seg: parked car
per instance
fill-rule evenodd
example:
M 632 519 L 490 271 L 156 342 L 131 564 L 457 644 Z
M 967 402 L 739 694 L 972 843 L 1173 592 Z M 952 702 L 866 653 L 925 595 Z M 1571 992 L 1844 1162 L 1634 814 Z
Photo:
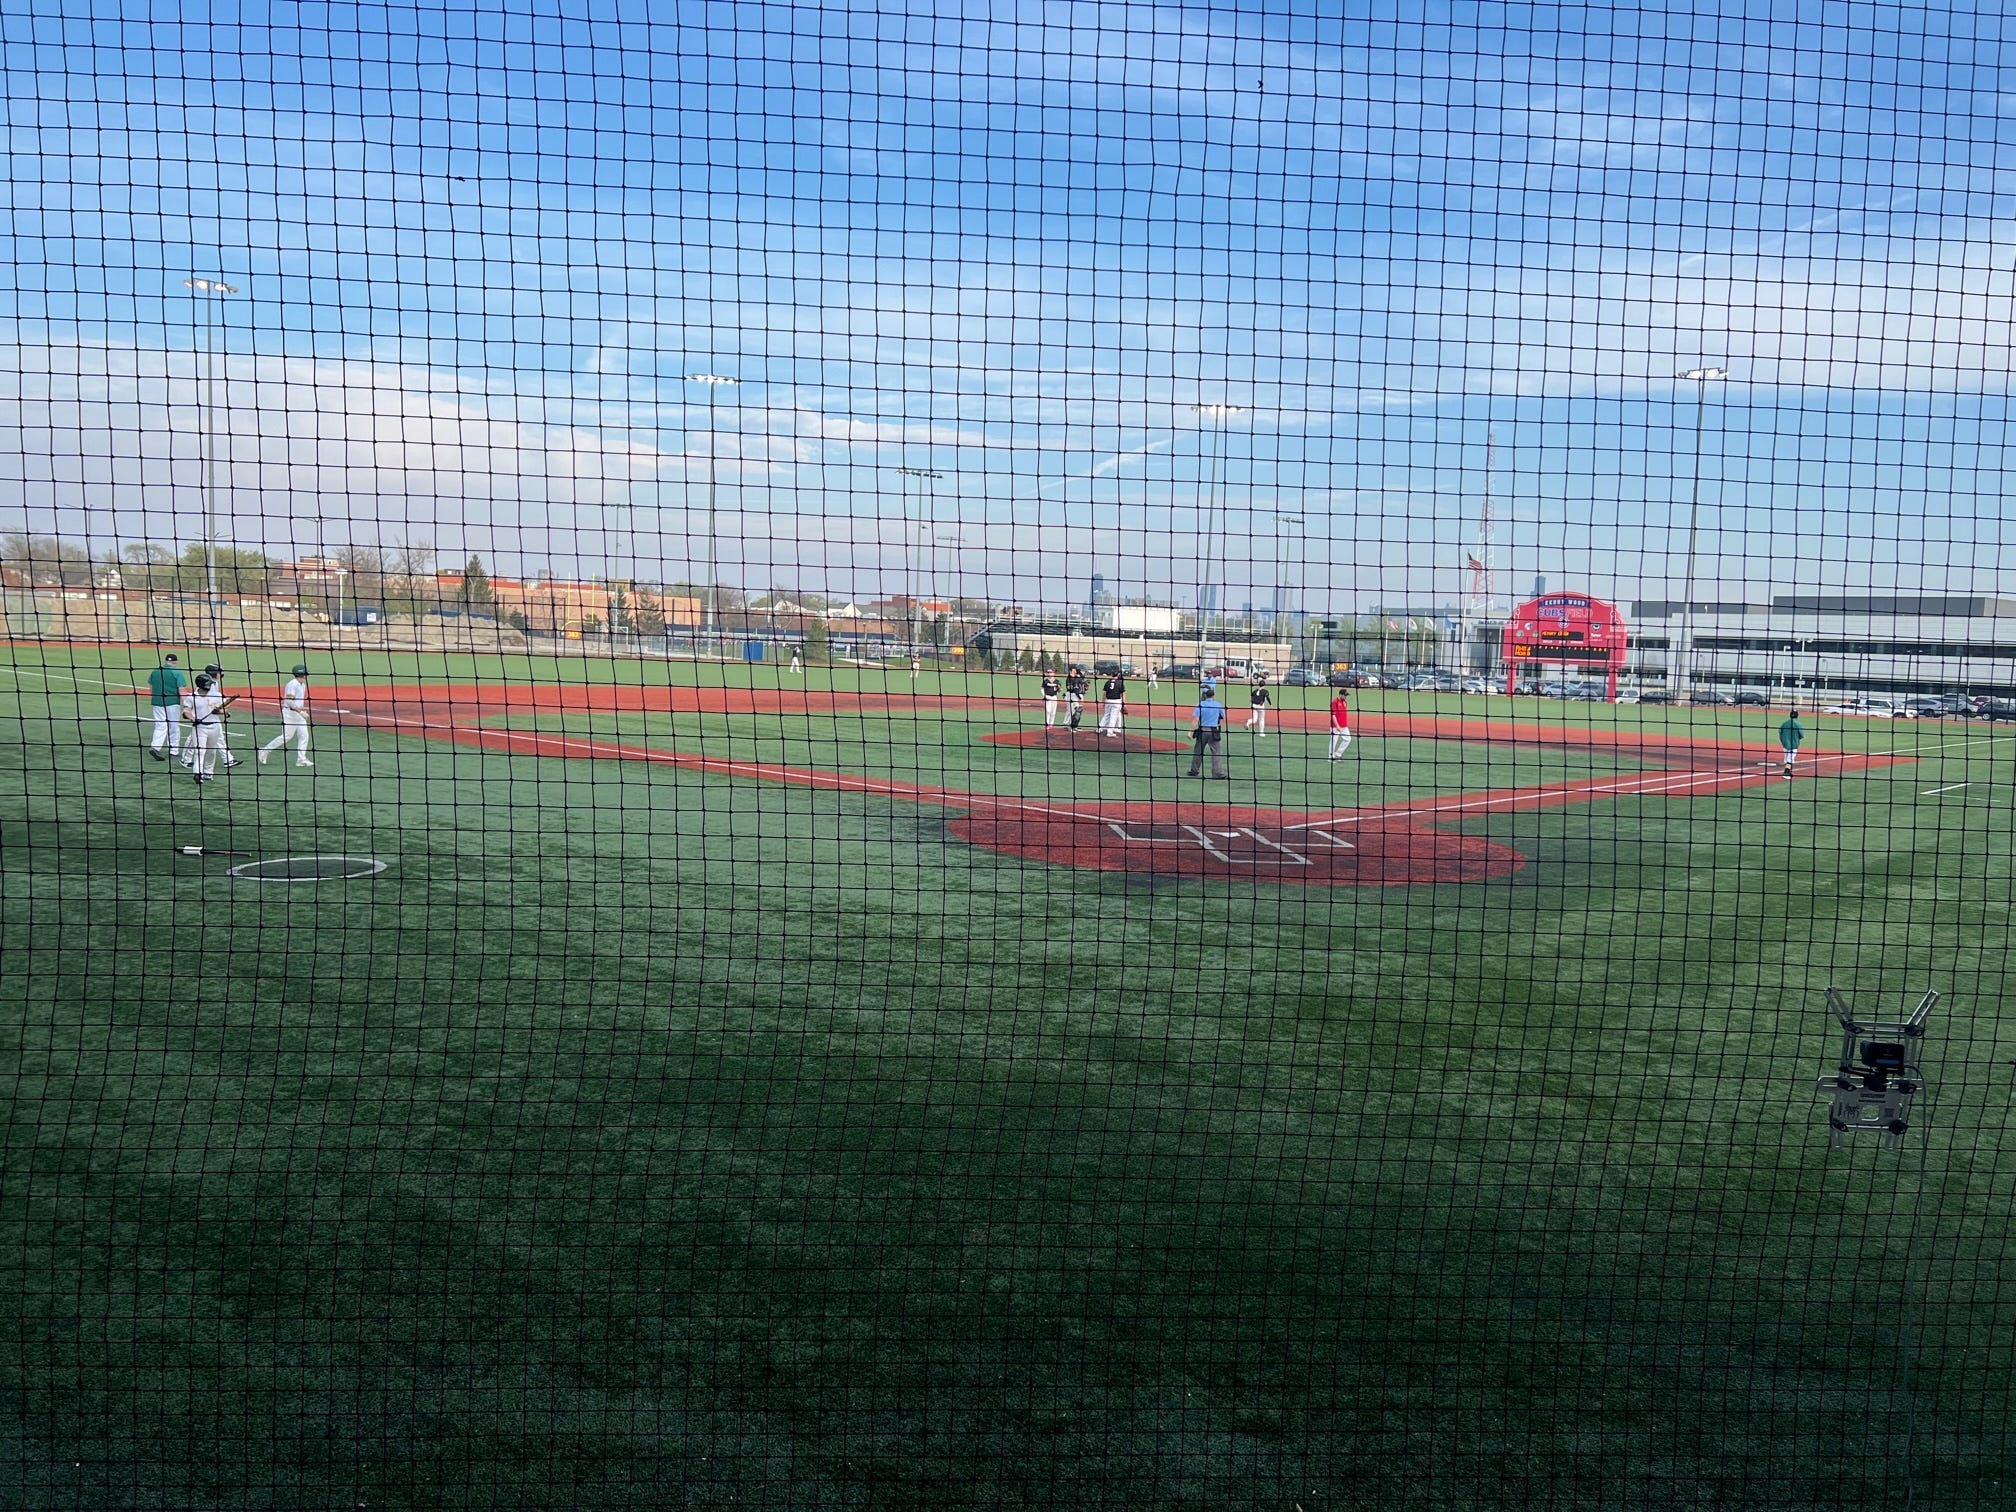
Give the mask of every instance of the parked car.
M 1977 713 L 1980 700 L 1963 695 L 1937 695 L 1907 700 L 1907 706 L 1917 709 L 1920 717 L 1969 717 Z
M 1202 670 L 1198 664 L 1171 664 L 1159 668 L 1157 674 L 1159 679 L 1179 681 L 1199 679 Z
M 1647 690 L 1637 694 L 1636 701 L 1641 704 L 1650 705 L 1671 705 L 1674 701 L 1674 696 L 1670 691 L 1662 690 Z
M 1477 677 L 1471 677 L 1461 680 L 1460 691 L 1466 694 L 1491 694 L 1498 691 L 1497 684 L 1488 679 Z
M 1732 693 L 1709 689 L 1697 689 L 1690 694 L 1689 701 L 1694 706 L 1732 707 L 1736 705 L 1736 696 Z
M 1767 692 L 1756 689 L 1740 689 L 1733 694 L 1733 701 L 1736 706 L 1768 708 L 1772 702 Z
M 1326 686 L 1344 688 L 1357 688 L 1369 685 L 1363 680 L 1369 675 L 1350 671 L 1333 671 L 1326 676 L 1325 680 Z
M 1102 660 L 1092 663 L 1092 672 L 1099 676 L 1114 676 L 1131 677 L 1137 675 L 1134 664 L 1111 660 Z
M 1987 697 L 1978 701 L 1976 717 L 1990 721 L 2016 721 L 2016 699 L 2001 697 Z
M 1886 700 L 1857 698 L 1847 700 L 1825 708 L 1822 712 L 1830 715 L 1879 718 L 1914 717 L 1902 715 L 1898 706 Z
M 1302 667 L 1290 668 L 1283 678 L 1283 685 L 1291 687 L 1311 687 L 1323 685 L 1323 678 L 1310 669 Z

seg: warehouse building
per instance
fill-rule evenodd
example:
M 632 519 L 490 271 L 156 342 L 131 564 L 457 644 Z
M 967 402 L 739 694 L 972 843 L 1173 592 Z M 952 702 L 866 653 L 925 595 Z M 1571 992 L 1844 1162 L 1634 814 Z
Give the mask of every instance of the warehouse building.
M 1691 684 L 1698 687 L 1872 696 L 1962 693 L 2016 697 L 2016 600 L 1978 595 L 1841 595 L 1796 593 L 1774 596 L 1769 603 L 1695 603 L 1689 618 L 1678 601 L 1638 601 L 1631 606 L 1627 678 L 1648 689 L 1669 683 L 1677 648 L 1691 638 Z

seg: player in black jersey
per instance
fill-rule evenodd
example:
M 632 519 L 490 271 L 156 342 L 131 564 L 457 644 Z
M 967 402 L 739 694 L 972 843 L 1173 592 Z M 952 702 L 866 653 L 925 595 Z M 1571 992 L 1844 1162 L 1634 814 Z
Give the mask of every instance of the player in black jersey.
M 1124 716 L 1126 685 L 1123 674 L 1115 673 L 1104 681 L 1102 689 L 1104 702 L 1099 724 L 1100 735 L 1107 737 L 1117 737 L 1121 735 Z
M 1061 685 L 1054 673 L 1046 672 L 1041 683 L 1043 701 L 1044 723 L 1046 729 L 1051 729 L 1055 727 Z
M 1088 678 L 1080 667 L 1073 665 L 1068 670 L 1064 685 L 1069 728 L 1075 730 L 1079 728 L 1082 718 L 1084 699 L 1088 686 Z
M 1262 676 L 1254 681 L 1249 694 L 1249 716 L 1245 723 L 1245 728 L 1257 730 L 1256 738 L 1264 738 L 1266 733 L 1266 720 L 1271 701 L 1271 694 L 1265 680 Z

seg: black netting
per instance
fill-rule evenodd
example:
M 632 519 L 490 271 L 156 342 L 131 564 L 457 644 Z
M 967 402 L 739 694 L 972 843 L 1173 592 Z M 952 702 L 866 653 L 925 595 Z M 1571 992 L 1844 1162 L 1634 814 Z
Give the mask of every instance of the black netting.
M 600 1507 L 1993 1508 L 2011 1503 L 2010 958 L 2016 609 L 2006 490 L 2013 278 L 2006 18 L 1998 7 L 908 3 L 118 6 L 0 0 L 9 155 L 0 333 L 1 1505 L 40 1508 Z

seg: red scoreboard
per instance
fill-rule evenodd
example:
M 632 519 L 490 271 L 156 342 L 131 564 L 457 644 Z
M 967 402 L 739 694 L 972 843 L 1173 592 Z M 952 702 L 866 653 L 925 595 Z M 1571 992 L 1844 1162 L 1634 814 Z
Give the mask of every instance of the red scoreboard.
M 1515 608 L 1504 629 L 1503 653 L 1508 675 L 1507 692 L 1515 691 L 1523 666 L 1553 664 L 1603 668 L 1607 674 L 1609 699 L 1615 700 L 1618 676 L 1625 662 L 1628 645 L 1626 624 L 1615 606 L 1582 594 L 1556 593 L 1529 600 Z

